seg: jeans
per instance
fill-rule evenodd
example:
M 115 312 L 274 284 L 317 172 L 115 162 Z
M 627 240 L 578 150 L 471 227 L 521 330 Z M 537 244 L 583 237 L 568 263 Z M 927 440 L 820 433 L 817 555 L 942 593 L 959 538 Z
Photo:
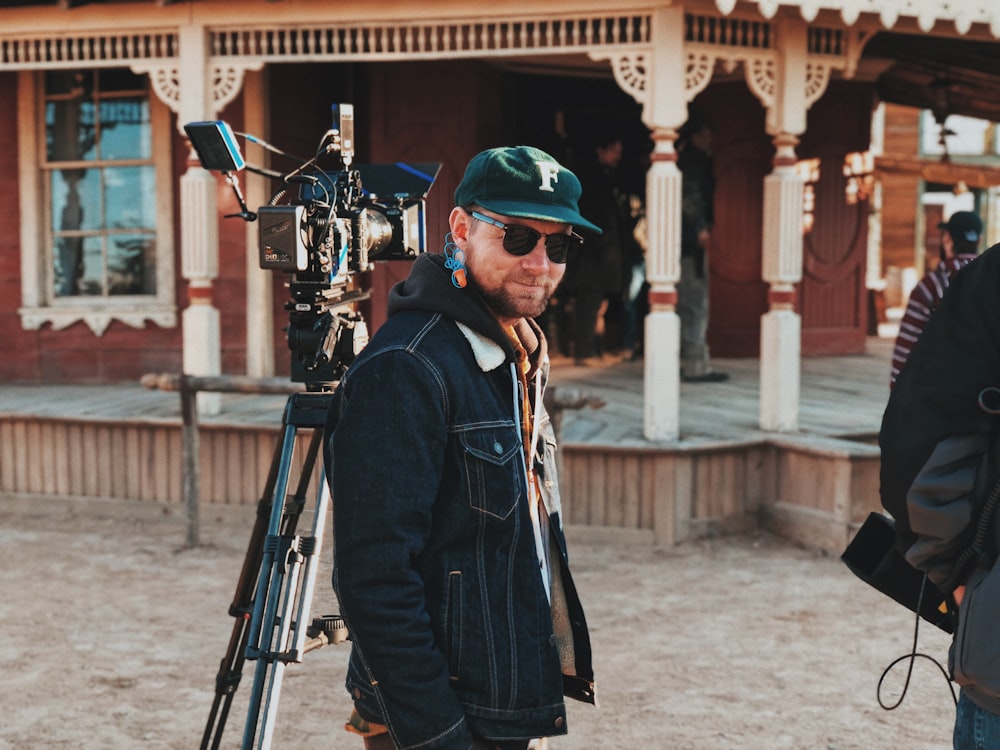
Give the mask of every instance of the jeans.
M 528 746 L 528 741 L 512 741 L 496 744 L 476 738 L 474 738 L 472 750 L 511 750 L 525 750 Z M 364 743 L 365 750 L 395 750 L 395 746 L 388 734 L 382 734 L 375 737 L 365 738 Z
M 642 323 L 646 313 L 645 284 L 645 267 L 644 262 L 631 266 L 631 274 L 624 305 L 624 313 L 622 337 L 622 348 L 629 351 L 641 350 L 643 339 Z
M 687 376 L 700 376 L 709 372 L 709 349 L 706 339 L 709 317 L 709 295 L 707 274 L 700 275 L 697 269 L 698 259 L 688 256 L 682 256 L 680 278 L 677 284 L 677 313 L 680 319 L 680 356 L 682 373 Z
M 957 709 L 953 738 L 953 750 L 995 750 L 1000 749 L 1000 716 L 979 707 L 974 703 L 963 693 L 960 697 Z

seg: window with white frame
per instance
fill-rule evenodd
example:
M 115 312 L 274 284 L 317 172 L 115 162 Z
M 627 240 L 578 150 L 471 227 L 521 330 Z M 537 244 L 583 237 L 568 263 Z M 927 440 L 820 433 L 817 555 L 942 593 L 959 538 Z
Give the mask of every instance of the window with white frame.
M 932 112 L 924 109 L 921 113 L 921 154 L 929 156 L 940 156 L 946 153 L 955 156 L 969 155 L 974 156 L 1000 153 L 996 134 L 997 124 L 981 119 L 958 115 L 948 116 L 943 126 L 936 121 Z
M 19 131 L 26 147 L 21 149 L 23 321 L 25 328 L 37 328 L 48 321 L 56 330 L 83 319 L 99 336 L 113 319 L 140 328 L 150 320 L 168 328 L 176 325 L 174 297 L 169 110 L 150 94 L 146 77 L 122 68 L 53 70 L 21 76 L 19 95 L 21 119 Z M 29 123 L 24 111 L 33 113 Z

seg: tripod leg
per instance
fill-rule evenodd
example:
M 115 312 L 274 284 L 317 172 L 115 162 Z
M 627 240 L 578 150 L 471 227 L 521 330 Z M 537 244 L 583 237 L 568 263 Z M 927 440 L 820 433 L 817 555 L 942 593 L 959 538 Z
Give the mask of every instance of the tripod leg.
M 303 551 L 301 588 L 294 592 L 297 582 L 291 578 L 286 594 L 280 628 L 276 641 L 277 647 L 287 658 L 283 656 L 274 661 L 261 721 L 261 748 L 268 748 L 273 734 L 285 664 L 289 661 L 300 662 L 304 654 L 309 614 L 318 568 L 318 557 L 321 550 L 327 512 L 330 502 L 329 488 L 324 477 L 321 478 L 314 519 L 310 548 L 307 553 Z M 294 607 L 296 612 L 294 621 L 289 616 Z
M 247 642 L 248 628 L 253 607 L 253 595 L 258 583 L 264 541 L 271 512 L 273 494 L 284 446 L 279 442 L 276 446 L 263 492 L 257 506 L 257 515 L 229 613 L 235 620 L 228 647 L 216 678 L 216 692 L 201 743 L 200 750 L 218 750 L 234 696 L 241 680 Z
M 265 488 L 257 507 L 257 517 L 230 612 L 236 619 L 228 648 L 216 679 L 216 693 L 200 750 L 217 750 L 246 659 L 257 659 L 242 747 L 250 749 L 256 737 L 265 685 L 271 671 L 261 748 L 269 747 L 284 668 L 289 661 L 300 662 L 307 651 L 347 639 L 348 635 L 340 617 L 325 617 L 312 624 L 313 635 L 306 642 L 309 609 L 315 585 L 316 567 L 331 496 L 321 470 L 311 537 L 294 536 L 304 507 L 322 443 L 322 428 L 332 395 L 327 392 L 303 392 L 290 397 L 286 406 L 281 435 L 275 448 Z M 287 490 L 299 427 L 312 428 L 312 437 L 302 465 L 295 494 L 289 498 Z
M 266 656 L 266 649 L 261 649 L 261 636 L 264 622 L 273 623 L 277 606 L 276 597 L 271 590 L 276 583 L 280 592 L 283 560 L 276 560 L 282 538 L 280 534 L 288 481 L 294 449 L 296 431 L 294 425 L 286 425 L 280 445 L 280 461 L 271 498 L 272 502 L 271 513 L 259 569 L 256 592 L 245 653 L 247 658 L 254 659 Z M 252 747 L 264 684 L 267 659 L 258 662 L 255 672 L 246 724 L 244 730 L 243 748 Z
M 265 550 L 247 653 L 248 659 L 258 659 L 244 733 L 243 749 L 250 750 L 260 729 L 259 748 L 269 748 L 285 665 L 291 661 L 300 662 L 303 655 L 309 609 L 314 588 L 317 569 L 317 557 L 321 547 L 330 497 L 325 478 L 321 475 L 313 521 L 312 537 L 302 537 L 270 533 L 265 543 Z M 295 500 L 299 506 L 303 505 L 322 440 L 322 432 L 315 430 L 301 472 Z M 292 452 L 289 448 L 282 459 L 283 466 L 279 471 L 272 512 L 272 529 L 278 529 L 276 506 L 282 502 L 280 490 L 286 485 Z M 266 702 L 263 697 L 265 683 L 268 684 Z

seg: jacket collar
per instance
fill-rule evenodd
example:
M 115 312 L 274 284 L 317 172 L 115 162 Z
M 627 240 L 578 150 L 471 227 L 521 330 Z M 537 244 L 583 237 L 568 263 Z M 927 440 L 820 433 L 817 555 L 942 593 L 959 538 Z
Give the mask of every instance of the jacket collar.
M 460 322 L 456 321 L 457 326 L 470 345 L 478 365 L 483 372 L 489 372 L 499 367 L 505 362 L 507 357 L 504 349 L 491 339 L 477 332 Z
M 460 322 L 456 321 L 457 326 L 471 346 L 478 365 L 482 371 L 488 372 L 502 365 L 507 359 L 507 353 L 496 341 L 474 330 Z M 532 362 L 531 372 L 532 376 L 537 372 L 539 364 L 547 355 L 540 332 L 532 321 L 522 320 L 517 323 L 516 331 Z

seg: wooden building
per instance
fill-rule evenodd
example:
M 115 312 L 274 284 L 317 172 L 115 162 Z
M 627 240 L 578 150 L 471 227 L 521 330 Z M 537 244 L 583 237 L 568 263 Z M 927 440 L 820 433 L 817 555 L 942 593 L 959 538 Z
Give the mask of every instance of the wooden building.
M 287 370 L 285 293 L 280 275 L 258 268 L 256 226 L 223 216 L 240 211 L 228 184 L 195 162 L 182 128 L 186 122 L 220 119 L 289 153 L 309 157 L 330 124 L 330 104 L 349 101 L 356 105 L 359 162 L 441 162 L 442 169 L 428 201 L 430 248 L 443 236 L 444 218 L 465 161 L 483 147 L 525 139 L 554 151 L 574 145 L 575 127 L 598 115 L 615 113 L 619 124 L 648 139 L 649 167 L 644 179 L 650 239 L 647 261 L 651 310 L 646 327 L 645 434 L 651 441 L 679 438 L 676 289 L 679 272 L 679 175 L 673 145 L 691 102 L 709 114 L 716 129 L 717 229 L 710 264 L 713 304 L 710 343 L 718 356 L 761 357 L 760 427 L 790 433 L 798 427 L 799 359 L 814 353 L 858 353 L 868 330 L 867 267 L 868 203 L 847 198 L 866 174 L 845 168 L 845 157 L 868 150 L 872 110 L 878 100 L 997 118 L 997 83 L 987 55 L 1000 31 L 1000 13 L 990 0 L 903 2 L 863 0 L 693 0 L 647 3 L 498 2 L 485 9 L 447 0 L 382 5 L 365 2 L 174 0 L 49 0 L 6 3 L 0 11 L 0 100 L 18 116 L 1 123 L 0 190 L 10 208 L 0 261 L 0 382 L 127 382 L 153 370 L 282 376 Z M 407 269 L 405 263 L 380 265 L 371 277 L 370 326 L 380 324 L 380 294 Z M 266 204 L 276 189 L 270 178 L 243 172 L 238 177 L 249 207 Z M 246 142 L 248 161 L 280 172 L 295 168 L 273 153 Z
M 580 444 L 565 454 L 571 488 L 603 488 L 587 507 L 605 509 L 590 518 L 578 504 L 576 522 L 636 528 L 666 543 L 717 522 L 724 527 L 771 513 L 773 524 L 835 551 L 868 510 L 876 492 L 877 451 L 863 436 L 799 434 L 802 357 L 862 353 L 868 331 L 872 170 L 883 180 L 881 238 L 897 239 L 918 221 L 911 193 L 893 186 L 940 166 L 907 162 L 885 148 L 873 168 L 869 152 L 872 117 L 878 103 L 1000 120 L 1000 90 L 994 54 L 1000 19 L 995 0 L 674 0 L 614 3 L 501 0 L 483 8 L 448 0 L 378 3 L 353 0 L 25 0 L 0 7 L 0 104 L 17 115 L 0 122 L 0 195 L 7 199 L 7 230 L 0 239 L 0 384 L 131 384 L 150 371 L 287 377 L 289 370 L 285 277 L 259 267 L 257 225 L 227 216 L 243 211 L 228 180 L 201 168 L 184 134 L 185 123 L 223 119 L 237 131 L 249 164 L 286 175 L 312 154 L 331 125 L 331 104 L 354 103 L 358 163 L 435 162 L 442 165 L 426 206 L 430 250 L 442 239 L 451 198 L 467 159 L 483 148 L 516 141 L 537 144 L 572 164 L 589 122 L 608 117 L 621 129 L 635 164 L 648 157 L 639 180 L 648 218 L 647 277 L 651 285 L 642 368 L 641 434 L 596 449 Z M 756 378 L 733 377 L 742 399 L 758 394 L 758 425 L 710 442 L 681 430 L 676 285 L 680 273 L 680 179 L 674 145 L 691 103 L 709 115 L 715 130 L 716 230 L 710 258 L 713 355 L 760 360 Z M 177 420 L 60 415 L 49 408 L 0 417 L 0 491 L 12 494 L 94 494 L 144 498 L 157 485 L 171 503 L 179 489 L 161 464 L 179 451 Z M 209 487 L 226 487 L 262 468 L 246 448 L 246 428 L 212 431 L 231 460 L 200 454 Z M 374 291 L 365 311 L 372 328 L 383 322 L 382 302 L 390 284 L 409 270 L 402 261 L 378 264 L 365 283 Z M 281 183 L 249 169 L 234 176 L 250 211 L 269 202 Z M 51 452 L 56 471 L 29 470 L 24 451 Z M 876 277 L 908 255 L 875 255 Z M 897 119 L 884 131 L 896 147 L 905 141 Z M 89 475 L 111 484 L 78 486 Z M 202 405 L 207 418 L 219 403 L 208 398 Z

